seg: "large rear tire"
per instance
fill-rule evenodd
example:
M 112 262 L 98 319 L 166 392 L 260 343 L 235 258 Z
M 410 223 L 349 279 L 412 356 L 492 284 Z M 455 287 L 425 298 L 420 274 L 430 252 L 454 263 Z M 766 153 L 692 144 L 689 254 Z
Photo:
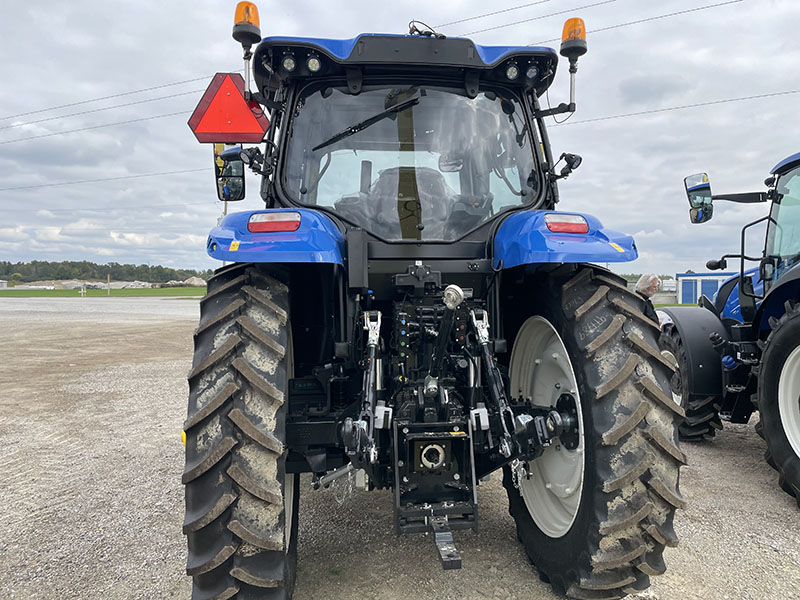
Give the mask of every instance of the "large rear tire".
M 677 425 L 684 413 L 668 393 L 671 368 L 657 348 L 658 325 L 643 314 L 643 301 L 626 290 L 624 280 L 598 268 L 565 266 L 534 286 L 539 300 L 535 314 L 523 322 L 516 335 L 510 365 L 510 392 L 513 397 L 523 396 L 540 406 L 552 406 L 565 390 L 573 395 L 578 412 L 579 438 L 577 445 L 557 442 L 524 468 L 506 467 L 504 477 L 511 515 L 515 519 L 518 536 L 543 579 L 550 582 L 555 592 L 578 598 L 618 598 L 649 586 L 649 576 L 665 572 L 662 554 L 665 546 L 678 543 L 672 524 L 675 509 L 685 505 L 678 486 L 679 468 L 686 460 L 677 443 Z
M 290 599 L 294 586 L 297 544 L 298 476 L 285 474 L 285 400 L 292 369 L 288 287 L 272 275 L 250 264 L 237 264 L 218 270 L 208 284 L 208 293 L 201 301 L 201 319 L 195 334 L 195 354 L 189 378 L 190 391 L 186 431 L 186 466 L 182 480 L 185 485 L 186 513 L 183 529 L 188 539 L 187 573 L 193 577 L 193 600 L 239 598 Z
M 720 398 L 716 396 L 691 394 L 688 384 L 688 379 L 685 375 L 689 369 L 688 361 L 681 337 L 676 327 L 667 324 L 659 339 L 659 346 L 664 357 L 674 365 L 675 371 L 670 380 L 670 388 L 674 398 L 685 411 L 686 416 L 679 426 L 679 437 L 680 441 L 698 442 L 711 440 L 723 427 L 719 413 L 721 407 Z
M 780 488 L 795 497 L 800 507 L 800 304 L 787 301 L 785 314 L 774 324 L 762 356 L 759 377 L 758 402 L 760 414 L 760 433 L 767 443 L 766 461 L 778 471 Z

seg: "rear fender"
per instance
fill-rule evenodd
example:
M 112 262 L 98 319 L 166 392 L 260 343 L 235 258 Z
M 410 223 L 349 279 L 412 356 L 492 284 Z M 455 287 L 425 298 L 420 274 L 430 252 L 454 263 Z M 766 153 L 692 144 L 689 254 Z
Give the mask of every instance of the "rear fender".
M 682 307 L 666 307 L 658 309 L 668 315 L 679 333 L 687 357 L 688 373 L 681 376 L 688 377 L 688 388 L 692 394 L 721 396 L 723 392 L 721 355 L 714 348 L 709 339 L 710 333 L 718 333 L 725 340 L 729 339 L 727 332 L 719 318 L 712 311 L 696 306 L 684 306 Z
M 344 237 L 331 219 L 318 211 L 307 209 L 268 209 L 233 213 L 224 217 L 218 226 L 211 230 L 207 242 L 207 252 L 214 259 L 233 262 L 276 263 L 323 263 L 344 264 Z M 248 230 L 248 223 L 251 215 L 258 213 L 277 213 L 290 212 L 300 213 L 301 217 L 300 224 L 297 230 L 289 232 L 275 232 L 253 233 Z
M 528 210 L 513 213 L 500 225 L 494 238 L 494 268 L 509 269 L 520 265 L 546 263 L 613 262 L 624 262 L 634 260 L 639 256 L 633 237 L 603 228 L 602 223 L 594 216 L 578 213 L 555 213 L 561 215 L 570 214 L 582 216 L 589 226 L 588 233 L 554 233 L 549 230 L 545 222 L 545 216 L 553 211 Z

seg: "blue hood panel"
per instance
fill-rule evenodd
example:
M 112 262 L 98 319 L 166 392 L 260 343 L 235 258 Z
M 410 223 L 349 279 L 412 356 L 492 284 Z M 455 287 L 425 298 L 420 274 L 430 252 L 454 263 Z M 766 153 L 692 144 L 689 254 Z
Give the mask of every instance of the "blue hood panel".
M 498 269 L 502 260 L 502 268 L 506 269 L 526 264 L 546 263 L 603 262 L 624 262 L 634 260 L 639 256 L 633 238 L 615 231 L 604 229 L 601 222 L 593 216 L 579 213 L 567 213 L 559 212 L 554 214 L 573 214 L 583 216 L 589 225 L 589 230 L 587 234 L 555 233 L 549 231 L 545 223 L 545 215 L 554 211 L 521 211 L 513 214 L 502 223 L 495 236 L 494 245 L 494 266 Z
M 330 218 L 318 211 L 306 209 L 267 209 L 233 213 L 226 216 L 219 225 L 210 232 L 207 244 L 207 251 L 212 258 L 232 262 L 287 263 L 327 263 L 344 264 L 344 240 L 342 234 Z M 273 213 L 275 212 L 296 212 L 301 214 L 301 223 L 296 231 L 286 232 L 252 233 L 248 231 L 248 222 L 251 215 L 257 213 Z

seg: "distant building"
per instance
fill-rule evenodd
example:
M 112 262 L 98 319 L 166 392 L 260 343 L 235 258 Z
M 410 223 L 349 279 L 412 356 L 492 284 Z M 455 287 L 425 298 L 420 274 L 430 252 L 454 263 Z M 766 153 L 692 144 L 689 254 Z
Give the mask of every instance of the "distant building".
M 6 280 L 0 280 L 0 289 L 8 288 L 8 281 Z
M 680 273 L 676 274 L 677 287 L 677 299 L 680 304 L 696 304 L 700 296 L 704 295 L 713 300 L 716 293 L 724 281 L 737 274 L 734 272 L 711 272 L 707 273 Z

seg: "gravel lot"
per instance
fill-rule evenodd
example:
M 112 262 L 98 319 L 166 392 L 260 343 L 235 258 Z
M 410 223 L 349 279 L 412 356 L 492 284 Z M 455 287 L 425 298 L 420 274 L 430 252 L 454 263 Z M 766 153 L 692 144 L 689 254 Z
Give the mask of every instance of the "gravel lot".
M 186 376 L 191 360 L 191 336 L 198 313 L 198 301 L 167 298 L 80 298 L 72 299 L 0 299 L 0 598 L 190 598 L 190 580 L 184 575 L 185 541 L 180 529 L 183 517 L 181 425 L 185 416 Z M 340 506 L 333 491 L 313 493 L 304 485 L 300 511 L 299 579 L 295 598 L 418 599 L 556 599 L 530 568 L 515 535 L 498 475 L 480 490 L 481 532 L 456 534 L 456 542 L 463 555 L 463 570 L 443 573 L 430 537 L 394 537 L 391 517 L 392 497 L 387 493 L 356 493 Z M 800 598 L 800 514 L 793 500 L 777 487 L 776 474 L 762 460 L 764 446 L 752 427 L 729 425 L 713 444 L 685 447 L 691 463 L 683 471 L 682 491 L 690 506 L 675 518 L 681 546 L 666 551 L 667 574 L 655 579 L 651 590 L 632 598 L 670 600 L 722 598 L 739 599 Z

